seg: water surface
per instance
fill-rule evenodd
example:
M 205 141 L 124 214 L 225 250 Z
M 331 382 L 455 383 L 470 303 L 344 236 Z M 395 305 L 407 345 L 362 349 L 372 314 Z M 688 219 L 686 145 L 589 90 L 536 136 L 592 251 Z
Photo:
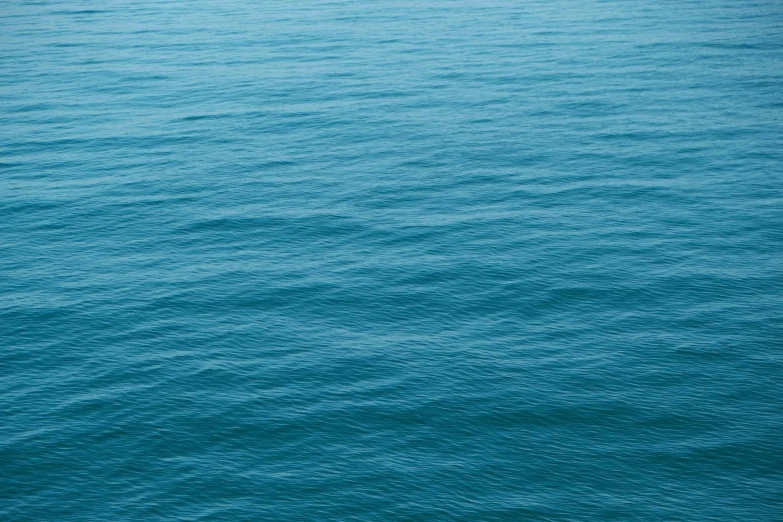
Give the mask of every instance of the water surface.
M 11 0 L 0 6 L 0 516 L 10 521 L 268 520 L 295 521 L 537 521 L 610 520 L 779 521 L 783 475 L 783 289 L 781 276 L 783 149 L 783 9 L 777 0 L 386 1 Z

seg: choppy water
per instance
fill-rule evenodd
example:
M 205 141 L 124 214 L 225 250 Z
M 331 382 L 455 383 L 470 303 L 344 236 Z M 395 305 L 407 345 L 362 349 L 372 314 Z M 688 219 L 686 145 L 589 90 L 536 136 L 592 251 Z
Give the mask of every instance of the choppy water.
M 682 520 L 769 521 L 783 518 L 783 281 L 781 277 L 783 149 L 783 8 L 777 0 L 397 1 L 10 1 L 0 5 L 0 336 L 0 519 L 12 521 L 255 520 L 308 521 Z

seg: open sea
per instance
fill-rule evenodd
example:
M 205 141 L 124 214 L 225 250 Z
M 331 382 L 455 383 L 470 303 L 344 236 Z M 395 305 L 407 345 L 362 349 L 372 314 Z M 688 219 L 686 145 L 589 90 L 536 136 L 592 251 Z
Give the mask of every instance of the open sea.
M 66 522 L 187 521 L 714 521 L 783 521 L 783 4 L 778 0 L 103 0 L 3 0 L 0 4 L 0 521 Z

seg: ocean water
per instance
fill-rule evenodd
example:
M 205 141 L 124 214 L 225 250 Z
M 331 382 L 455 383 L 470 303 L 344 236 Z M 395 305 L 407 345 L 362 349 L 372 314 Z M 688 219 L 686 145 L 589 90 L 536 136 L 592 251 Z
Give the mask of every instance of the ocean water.
M 0 13 L 0 521 L 576 521 L 783 521 L 783 5 L 777 0 L 419 0 L 7 1 Z

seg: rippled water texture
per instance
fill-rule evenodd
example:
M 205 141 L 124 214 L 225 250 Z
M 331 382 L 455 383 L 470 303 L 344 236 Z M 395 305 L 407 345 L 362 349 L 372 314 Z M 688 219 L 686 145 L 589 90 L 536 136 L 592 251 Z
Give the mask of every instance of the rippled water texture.
M 769 521 L 783 517 L 783 286 L 781 252 L 783 245 L 783 5 L 778 0 L 384 1 L 117 0 L 9 1 L 0 5 L 0 519 L 11 521 L 452 521 L 594 520 Z

